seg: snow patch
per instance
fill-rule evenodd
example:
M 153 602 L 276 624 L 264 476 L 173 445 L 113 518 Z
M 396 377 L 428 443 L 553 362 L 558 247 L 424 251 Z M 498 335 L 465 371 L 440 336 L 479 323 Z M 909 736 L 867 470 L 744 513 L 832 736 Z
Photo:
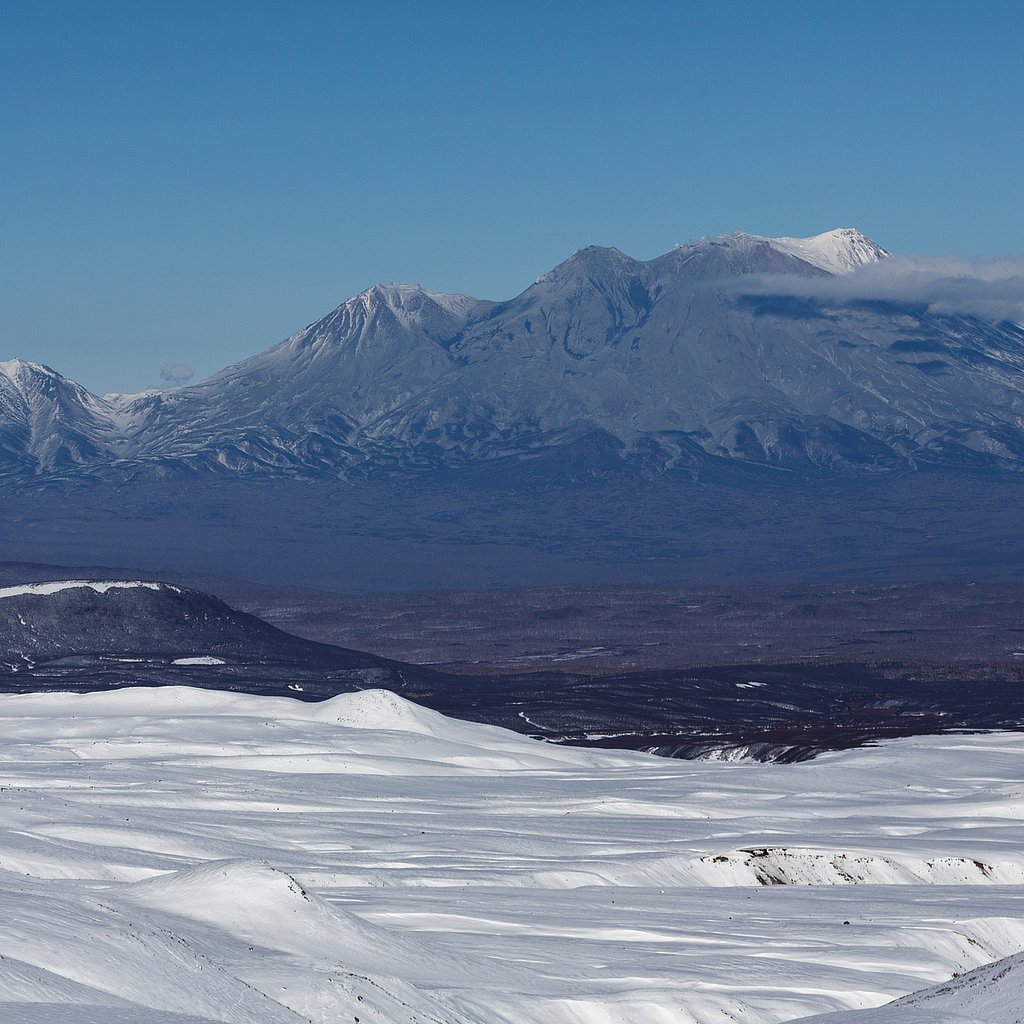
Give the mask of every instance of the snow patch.
M 370 689 L 352 693 L 342 694 L 316 705 L 316 720 L 354 729 L 383 730 L 419 733 L 427 735 L 451 734 L 452 721 L 441 714 L 411 703 L 391 691 L 380 689 Z
M 179 588 L 164 583 L 137 581 L 110 581 L 66 580 L 24 584 L 0 589 L 0 599 L 20 596 L 49 595 L 71 589 L 90 589 L 98 593 L 104 594 L 112 590 L 127 589 L 169 590 L 176 593 L 181 593 Z
M 0 361 L 0 372 L 13 382 L 17 383 L 24 373 L 36 374 L 51 377 L 59 376 L 51 369 L 41 364 L 35 363 L 19 358 L 15 358 L 10 360 Z

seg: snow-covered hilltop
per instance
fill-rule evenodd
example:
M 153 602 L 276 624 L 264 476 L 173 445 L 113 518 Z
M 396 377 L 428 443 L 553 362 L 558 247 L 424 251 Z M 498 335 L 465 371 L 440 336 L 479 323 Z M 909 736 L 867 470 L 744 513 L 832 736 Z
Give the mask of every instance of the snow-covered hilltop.
M 511 300 L 498 303 L 430 292 L 417 285 L 375 285 L 285 341 L 194 386 L 98 399 L 47 368 L 17 361 L 0 365 L 0 471 L 17 476 L 177 477 L 200 473 L 317 477 L 390 474 L 528 462 L 548 453 L 582 451 L 602 473 L 641 464 L 646 471 L 740 463 L 815 470 L 875 470 L 939 464 L 1019 468 L 1024 461 L 1024 331 L 1015 326 L 932 312 L 916 303 L 856 301 L 815 285 L 886 261 L 887 251 L 855 229 L 842 228 L 809 238 L 769 238 L 741 233 L 698 240 L 646 262 L 600 246 L 582 249 Z
M 14 1024 L 325 1024 L 358 1019 L 361 1024 L 578 1024 L 582 1023 L 775 1024 L 812 1014 L 861 1010 L 840 1020 L 1004 1024 L 1019 1020 L 1019 952 L 1024 943 L 1024 851 L 1019 773 L 1024 737 L 1014 733 L 905 740 L 792 766 L 683 762 L 542 744 L 495 728 L 453 721 L 379 690 L 347 694 L 319 704 L 172 687 L 107 693 L 0 696 L 0 1020 Z M 870 1009 L 936 984 L 892 1010 Z

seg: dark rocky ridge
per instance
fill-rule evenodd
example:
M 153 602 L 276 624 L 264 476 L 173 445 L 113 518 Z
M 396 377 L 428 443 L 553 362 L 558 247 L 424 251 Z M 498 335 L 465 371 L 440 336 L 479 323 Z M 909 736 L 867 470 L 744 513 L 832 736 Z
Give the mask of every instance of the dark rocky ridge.
M 421 677 L 417 669 L 388 659 L 292 636 L 207 594 L 162 583 L 68 581 L 53 593 L 53 584 L 40 583 L 0 590 L 0 686 L 7 690 L 103 688 L 137 684 L 182 684 L 261 692 L 308 692 L 320 697 L 367 686 L 408 686 Z

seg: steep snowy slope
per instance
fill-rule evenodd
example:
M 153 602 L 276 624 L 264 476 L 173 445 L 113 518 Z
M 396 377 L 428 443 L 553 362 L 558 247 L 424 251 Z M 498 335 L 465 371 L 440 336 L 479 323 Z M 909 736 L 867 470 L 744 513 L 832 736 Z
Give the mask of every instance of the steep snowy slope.
M 334 472 L 363 458 L 357 446 L 362 432 L 451 367 L 445 346 L 460 330 L 465 321 L 490 305 L 464 296 L 436 295 L 414 285 L 375 285 L 273 349 L 234 366 L 193 387 L 146 395 L 123 406 L 122 413 L 132 424 L 130 435 L 136 454 L 179 470 L 208 465 L 235 471 L 294 471 L 312 474 Z
M 877 1009 L 821 1015 L 806 1019 L 802 1024 L 1022 1024 L 1024 1020 L 1024 954 L 1018 954 L 955 977 L 947 982 L 912 994 Z
M 30 416 L 17 393 L 0 408 L 0 428 L 10 463 L 24 472 L 50 472 L 69 462 L 88 472 L 173 476 L 203 472 L 315 477 L 417 471 L 535 460 L 554 452 L 586 449 L 604 470 L 633 466 L 700 468 L 711 458 L 784 467 L 873 469 L 930 464 L 1017 466 L 1024 460 L 1024 330 L 969 317 L 935 314 L 920 305 L 804 298 L 772 293 L 772 279 L 827 279 L 888 258 L 886 250 L 851 228 L 804 239 L 771 239 L 741 233 L 696 241 L 645 263 L 613 249 L 592 247 L 579 251 L 509 302 L 493 303 L 429 292 L 415 285 L 376 285 L 274 348 L 225 370 L 200 384 L 170 391 L 95 400 L 67 381 L 52 384 L 55 397 L 34 399 Z
M 923 995 L 908 1000 L 907 1013 L 953 1010 L 969 1019 L 1012 995 L 1010 963 L 974 976 L 965 973 L 1024 946 L 1024 855 L 1019 767 L 1024 737 L 1012 734 L 904 741 L 795 766 L 678 763 L 640 756 L 551 747 L 499 730 L 451 721 L 378 691 L 345 695 L 319 705 L 180 688 L 83 695 L 0 696 L 0 1019 L 19 1024 L 249 1023 L 498 1024 L 769 1024 L 818 1013 L 875 1007 L 958 974 L 956 1002 Z
M 891 254 L 865 235 L 853 228 L 838 228 L 810 238 L 781 238 L 770 240 L 773 247 L 789 253 L 814 266 L 833 274 L 843 274 L 850 273 L 863 266 L 888 258 Z
M 120 437 L 109 403 L 91 394 L 79 385 L 44 366 L 18 359 L 0 362 L 0 473 L 61 473 L 79 466 L 106 462 L 116 457 Z

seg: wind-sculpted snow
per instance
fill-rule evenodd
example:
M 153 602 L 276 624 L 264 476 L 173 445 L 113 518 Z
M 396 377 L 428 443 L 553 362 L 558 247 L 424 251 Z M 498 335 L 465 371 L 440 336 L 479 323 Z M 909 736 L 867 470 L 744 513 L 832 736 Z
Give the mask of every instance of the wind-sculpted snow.
M 878 1009 L 822 1015 L 807 1019 L 801 1024 L 1020 1024 L 1024 1019 L 1024 955 L 1019 954 L 982 967 L 937 986 L 910 995 Z
M 864 1011 L 854 1021 L 1015 1022 L 1018 960 L 969 973 L 1024 946 L 1024 802 L 1019 779 L 1024 735 L 1000 734 L 906 740 L 790 766 L 666 761 L 637 754 L 555 747 L 481 725 L 456 722 L 377 690 L 343 695 L 321 704 L 172 687 L 89 694 L 0 696 L 0 1019 L 11 1024 L 324 1024 L 357 1020 L 362 1024 L 627 1024 L 765 1024 L 836 1011 Z M 871 1009 L 921 989 L 897 1009 Z
M 920 303 L 858 299 L 854 290 L 793 292 L 791 282 L 852 281 L 863 266 L 885 267 L 889 253 L 855 229 L 837 229 L 808 239 L 768 238 L 741 233 L 699 240 L 646 262 L 612 249 L 590 247 L 579 251 L 511 300 L 497 303 L 429 292 L 416 285 L 375 285 L 277 346 L 188 387 L 99 399 L 45 367 L 17 361 L 0 364 L 0 470 L 19 478 L 85 476 L 107 480 L 232 474 L 318 479 L 420 473 L 476 467 L 506 473 L 510 464 L 531 468 L 543 454 L 589 457 L 589 472 L 684 470 L 693 475 L 725 462 L 805 469 L 883 470 L 935 464 L 1017 468 L 1024 457 L 1024 330 Z

